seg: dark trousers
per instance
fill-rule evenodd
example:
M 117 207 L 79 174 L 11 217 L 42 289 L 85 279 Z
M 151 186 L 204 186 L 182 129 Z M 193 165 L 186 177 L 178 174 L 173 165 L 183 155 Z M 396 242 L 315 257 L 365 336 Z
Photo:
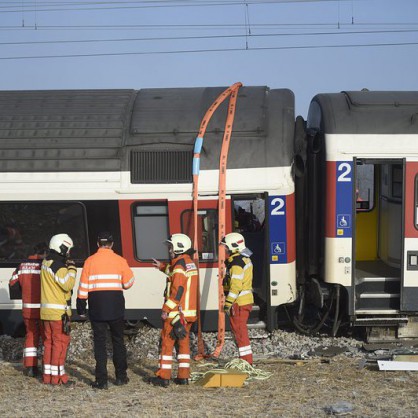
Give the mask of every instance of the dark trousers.
M 116 378 L 123 379 L 127 377 L 127 360 L 126 349 L 124 341 L 124 322 L 123 318 L 118 320 L 110 321 L 91 321 L 94 343 L 94 351 L 96 363 L 96 367 L 95 374 L 97 382 L 102 383 L 107 382 L 108 377 L 107 370 L 107 354 L 106 345 L 107 329 L 110 328 L 113 350 L 113 362 L 115 369 Z

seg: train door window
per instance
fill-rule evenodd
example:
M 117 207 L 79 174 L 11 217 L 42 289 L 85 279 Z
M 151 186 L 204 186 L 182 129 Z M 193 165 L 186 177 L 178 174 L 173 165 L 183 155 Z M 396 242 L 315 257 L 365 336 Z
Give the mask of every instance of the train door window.
M 217 210 L 213 209 L 201 209 L 198 211 L 197 228 L 199 259 L 204 262 L 215 261 L 217 258 L 218 241 L 217 236 L 218 229 Z M 182 213 L 181 218 L 182 232 L 192 238 L 194 234 L 193 225 L 193 211 L 187 210 Z
M 139 260 L 152 260 L 152 258 L 167 260 L 169 259 L 168 246 L 163 243 L 169 237 L 168 212 L 168 208 L 167 203 L 155 202 L 142 202 L 135 205 L 133 210 L 134 224 L 135 256 Z
M 234 231 L 243 233 L 247 232 L 255 232 L 260 231 L 264 228 L 265 212 L 265 204 L 264 199 L 260 198 L 253 198 L 255 199 L 238 200 L 234 200 Z
M 414 198 L 415 206 L 415 228 L 418 229 L 418 175 L 416 175 L 415 178 L 415 194 Z
M 391 166 L 392 173 L 391 174 L 391 196 L 392 198 L 401 200 L 402 199 L 403 189 L 403 166 L 399 164 L 396 164 Z
M 48 244 L 52 236 L 61 233 L 68 233 L 74 243 L 74 247 L 71 251 L 71 257 L 75 260 L 80 262 L 89 256 L 89 245 L 87 235 L 85 206 L 78 202 L 2 202 L 0 206 L 0 263 L 3 264 L 20 262 L 33 253 L 33 247 L 37 244 L 43 242 Z
M 356 211 L 371 211 L 374 207 L 374 164 L 361 163 L 357 163 L 356 188 Z

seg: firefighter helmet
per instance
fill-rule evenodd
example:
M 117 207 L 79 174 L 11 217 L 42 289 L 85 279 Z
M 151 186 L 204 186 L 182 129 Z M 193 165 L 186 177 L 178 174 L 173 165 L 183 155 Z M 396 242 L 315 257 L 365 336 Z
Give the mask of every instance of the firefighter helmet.
M 175 233 L 177 234 L 172 234 L 166 242 L 172 245 L 174 254 L 179 255 L 184 253 L 192 248 L 192 244 L 191 240 L 187 235 L 179 233 Z
M 239 252 L 243 251 L 246 247 L 244 238 L 241 234 L 234 232 L 228 234 L 221 240 L 221 244 L 225 245 L 231 252 Z
M 49 244 L 49 248 L 54 251 L 63 256 L 69 255 L 69 251 L 74 247 L 72 239 L 66 234 L 57 234 L 52 237 Z

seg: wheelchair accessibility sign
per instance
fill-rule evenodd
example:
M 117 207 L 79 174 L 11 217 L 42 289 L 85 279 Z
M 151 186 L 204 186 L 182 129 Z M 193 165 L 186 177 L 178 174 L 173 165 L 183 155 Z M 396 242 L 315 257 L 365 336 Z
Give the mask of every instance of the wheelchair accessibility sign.
M 281 255 L 285 254 L 285 242 L 272 242 L 271 245 L 271 250 L 272 254 Z
M 337 217 L 337 228 L 350 228 L 351 226 L 351 216 L 348 214 L 338 214 Z

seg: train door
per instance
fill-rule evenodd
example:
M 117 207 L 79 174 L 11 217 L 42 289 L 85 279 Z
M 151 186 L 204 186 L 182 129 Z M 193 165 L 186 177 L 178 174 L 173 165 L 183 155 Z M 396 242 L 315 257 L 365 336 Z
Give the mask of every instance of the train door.
M 267 277 L 266 251 L 265 244 L 266 240 L 265 231 L 265 214 L 266 208 L 264 195 L 235 195 L 233 198 L 233 230 L 240 233 L 244 236 L 247 248 L 251 250 L 253 254 L 251 258 L 253 266 L 253 289 L 255 302 L 253 309 L 253 323 L 262 326 L 266 318 L 266 306 L 268 302 L 268 282 Z
M 376 315 L 382 317 L 399 313 L 401 309 L 403 265 L 403 248 L 404 236 L 403 232 L 404 180 L 404 161 L 400 159 L 394 160 L 384 160 L 356 159 L 355 164 L 355 185 L 353 189 L 355 206 L 355 238 L 354 242 L 355 266 L 353 277 L 354 283 L 354 312 L 357 317 Z
M 403 276 L 401 298 L 401 307 L 402 311 L 411 312 L 418 312 L 418 162 L 411 162 L 407 161 L 405 165 L 405 173 L 404 202 L 405 200 L 404 211 L 405 227 L 403 263 Z

